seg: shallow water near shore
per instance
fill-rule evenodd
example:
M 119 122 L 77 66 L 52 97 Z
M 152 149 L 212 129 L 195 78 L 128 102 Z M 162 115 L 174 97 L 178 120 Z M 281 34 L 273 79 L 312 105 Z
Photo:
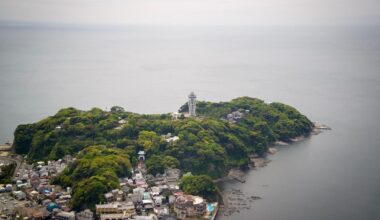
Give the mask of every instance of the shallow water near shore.
M 324 27 L 279 27 L 263 28 L 255 27 L 173 28 L 131 27 L 111 29 L 94 28 L 0 27 L 0 142 L 12 139 L 12 133 L 18 124 L 34 122 L 57 112 L 61 108 L 71 106 L 86 110 L 92 107 L 109 108 L 114 105 L 123 106 L 126 110 L 142 113 L 157 113 L 172 112 L 187 101 L 187 95 L 193 90 L 201 100 L 224 101 L 241 96 L 257 97 L 268 102 L 277 101 L 292 105 L 312 120 L 329 125 L 332 129 L 294 144 L 278 147 L 279 152 L 268 157 L 272 161 L 265 167 L 248 172 L 245 183 L 230 182 L 223 185 L 225 190 L 238 189 L 244 194 L 258 196 L 263 199 L 253 201 L 251 209 L 245 209 L 229 216 L 222 216 L 218 219 L 265 220 L 311 220 L 328 219 L 367 220 L 380 219 L 380 118 L 380 27 L 348 27 L 342 28 Z

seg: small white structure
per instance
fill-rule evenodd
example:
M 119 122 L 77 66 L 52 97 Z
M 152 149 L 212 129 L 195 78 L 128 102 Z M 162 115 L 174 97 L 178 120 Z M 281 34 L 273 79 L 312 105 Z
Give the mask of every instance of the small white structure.
M 174 119 L 178 119 L 181 115 L 181 114 L 177 112 L 173 112 L 172 115 L 173 120 Z
M 143 151 L 139 151 L 138 154 L 138 160 L 140 161 L 144 161 L 145 159 L 145 152 Z
M 172 143 L 180 139 L 179 138 L 178 136 L 172 136 L 174 137 L 170 137 L 166 139 L 167 144 L 168 143 Z
M 196 96 L 194 92 L 191 92 L 189 96 L 188 95 L 189 100 L 188 98 L 188 103 L 189 113 L 190 117 L 195 117 L 196 115 Z

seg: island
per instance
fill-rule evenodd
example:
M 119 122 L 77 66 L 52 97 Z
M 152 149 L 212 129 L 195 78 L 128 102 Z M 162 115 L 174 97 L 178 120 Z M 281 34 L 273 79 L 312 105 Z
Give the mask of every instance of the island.
M 68 211 L 81 211 L 81 215 L 94 211 L 103 219 L 125 219 L 140 216 L 155 218 L 150 213 L 165 216 L 173 216 L 181 219 L 194 217 L 199 218 L 204 217 L 209 219 L 215 217 L 217 202 L 222 202 L 219 191 L 213 180 L 225 177 L 231 169 L 245 169 L 250 166 L 252 157 L 264 157 L 274 143 L 287 143 L 298 138 L 310 135 L 315 125 L 305 116 L 291 106 L 277 102 L 267 103 L 259 99 L 247 97 L 240 97 L 227 102 L 214 102 L 198 101 L 192 92 L 187 103 L 180 107 L 178 112 L 163 114 L 141 114 L 125 111 L 122 107 L 114 106 L 108 112 L 97 107 L 85 112 L 71 107 L 59 110 L 56 114 L 35 123 L 19 125 L 15 130 L 13 146 L 15 153 L 24 157 L 28 164 L 34 164 L 34 170 L 45 167 L 48 176 L 44 182 L 46 186 L 54 185 L 61 188 L 60 196 L 65 195 L 69 198 L 65 204 L 54 203 L 54 198 L 59 198 L 56 193 L 47 205 L 55 206 Z M 48 172 L 49 165 L 61 163 L 59 172 Z M 40 179 L 43 172 L 31 172 L 26 175 L 30 182 L 31 175 L 36 174 L 34 178 Z M 38 202 L 43 205 L 43 195 Z

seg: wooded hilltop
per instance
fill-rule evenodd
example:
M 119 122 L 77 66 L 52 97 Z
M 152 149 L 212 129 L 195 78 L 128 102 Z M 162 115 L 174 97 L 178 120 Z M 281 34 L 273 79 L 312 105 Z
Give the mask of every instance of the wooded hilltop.
M 186 117 L 182 114 L 174 119 L 172 114 L 139 114 L 126 111 L 121 107 L 115 106 L 109 111 L 104 111 L 98 108 L 94 108 L 88 111 L 82 111 L 71 107 L 62 109 L 52 116 L 35 123 L 19 125 L 16 129 L 14 135 L 14 147 L 17 154 L 26 155 L 29 161 L 54 160 L 61 158 L 68 154 L 76 156 L 77 160 L 53 181 L 63 186 L 73 186 L 73 201 L 81 203 L 102 201 L 102 195 L 110 189 L 118 186 L 118 177 L 128 176 L 132 167 L 137 163 L 137 152 L 141 150 L 146 151 L 146 164 L 148 172 L 154 175 L 163 172 L 165 168 L 179 168 L 184 173 L 190 172 L 194 175 L 206 175 L 212 178 L 217 178 L 225 176 L 231 168 L 242 168 L 248 166 L 250 154 L 264 155 L 270 145 L 277 141 L 288 141 L 292 138 L 303 135 L 309 135 L 313 128 L 313 123 L 305 116 L 292 107 L 281 103 L 272 103 L 268 104 L 261 100 L 248 97 L 240 97 L 227 102 L 214 103 L 201 101 L 197 102 L 197 118 Z M 179 109 L 179 114 L 188 112 L 187 103 Z M 92 192 L 91 197 L 82 198 L 88 192 Z

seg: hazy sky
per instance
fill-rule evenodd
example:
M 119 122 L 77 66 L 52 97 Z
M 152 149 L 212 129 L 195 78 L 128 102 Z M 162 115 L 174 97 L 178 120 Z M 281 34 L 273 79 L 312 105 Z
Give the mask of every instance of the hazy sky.
M 141 24 L 178 25 L 311 25 L 337 25 L 380 24 L 380 0 L 0 0 L 0 21 L 41 22 L 49 22 L 87 24 L 131 24 L 136 25 Z

